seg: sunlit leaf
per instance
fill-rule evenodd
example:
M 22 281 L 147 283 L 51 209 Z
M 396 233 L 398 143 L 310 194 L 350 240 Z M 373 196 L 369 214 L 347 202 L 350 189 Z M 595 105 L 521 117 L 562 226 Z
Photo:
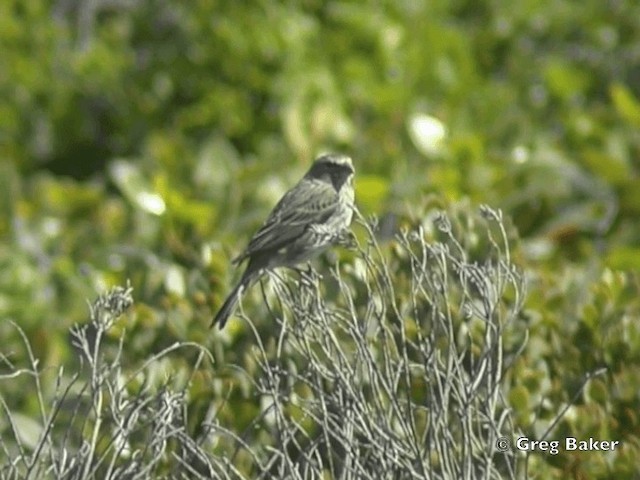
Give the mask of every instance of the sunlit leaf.
M 166 204 L 162 197 L 156 192 L 152 190 L 150 183 L 144 177 L 137 166 L 131 162 L 123 160 L 116 160 L 111 163 L 109 170 L 113 181 L 121 190 L 126 197 L 137 207 L 149 213 L 156 215 L 162 215 L 166 209 Z
M 614 105 L 618 113 L 628 122 L 636 127 L 640 127 L 640 102 L 633 94 L 628 87 L 620 83 L 614 83 L 610 88 L 610 94 Z

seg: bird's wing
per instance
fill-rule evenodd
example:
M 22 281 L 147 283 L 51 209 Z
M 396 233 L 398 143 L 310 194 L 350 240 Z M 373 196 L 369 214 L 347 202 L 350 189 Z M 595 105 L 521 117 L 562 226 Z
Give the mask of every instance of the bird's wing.
M 257 252 L 269 250 L 276 250 L 302 235 L 309 226 L 325 223 L 334 213 L 339 206 L 337 193 L 331 184 L 323 181 L 306 179 L 301 182 L 283 196 L 271 213 L 264 224 L 252 238 L 244 252 L 233 261 L 238 262 Z

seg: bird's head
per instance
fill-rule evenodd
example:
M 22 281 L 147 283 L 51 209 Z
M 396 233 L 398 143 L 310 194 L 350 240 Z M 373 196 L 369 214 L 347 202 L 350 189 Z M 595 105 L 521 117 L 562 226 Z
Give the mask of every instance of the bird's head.
M 331 183 L 338 192 L 345 183 L 351 184 L 355 170 L 351 158 L 346 155 L 338 153 L 330 153 L 319 156 L 313 163 L 310 169 L 304 177 L 323 180 Z

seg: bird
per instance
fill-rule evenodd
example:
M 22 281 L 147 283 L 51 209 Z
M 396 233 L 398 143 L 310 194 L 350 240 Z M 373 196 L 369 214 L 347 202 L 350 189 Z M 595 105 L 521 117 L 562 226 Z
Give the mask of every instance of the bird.
M 217 324 L 221 330 L 233 312 L 241 296 L 252 285 L 267 271 L 279 267 L 293 267 L 310 260 L 331 246 L 341 241 L 350 226 L 354 210 L 354 189 L 353 182 L 355 171 L 352 160 L 349 156 L 339 153 L 327 153 L 316 158 L 307 172 L 297 184 L 285 193 L 273 209 L 260 229 L 255 233 L 242 253 L 232 260 L 232 264 L 239 264 L 248 259 L 247 266 L 238 283 L 231 291 L 211 323 L 210 328 Z

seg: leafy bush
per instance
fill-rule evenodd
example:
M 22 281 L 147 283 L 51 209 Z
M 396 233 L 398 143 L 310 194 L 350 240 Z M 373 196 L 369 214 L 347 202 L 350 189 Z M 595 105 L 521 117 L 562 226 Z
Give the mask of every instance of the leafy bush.
M 236 2 L 9 0 L 0 2 L 0 93 L 0 324 L 4 409 L 37 432 L 47 423 L 39 400 L 24 374 L 14 378 L 14 367 L 42 372 L 43 399 L 51 399 L 59 369 L 80 374 L 75 387 L 90 376 L 86 358 L 72 346 L 71 326 L 85 323 L 87 298 L 130 279 L 137 297 L 127 322 L 116 322 L 103 336 L 107 364 L 116 357 L 118 339 L 126 334 L 120 359 L 123 371 L 133 372 L 158 352 L 168 352 L 148 365 L 149 377 L 169 375 L 172 392 L 184 392 L 190 416 L 184 420 L 190 438 L 207 437 L 197 429 L 213 417 L 230 432 L 244 432 L 263 409 L 250 393 L 261 371 L 255 335 L 238 321 L 214 336 L 205 328 L 234 276 L 228 262 L 285 189 L 300 176 L 311 158 L 321 150 L 345 150 L 355 162 L 358 208 L 380 218 L 378 236 L 400 306 L 412 287 L 395 265 L 411 266 L 395 256 L 397 233 L 422 225 L 429 245 L 438 241 L 432 226 L 432 211 L 449 210 L 453 230 L 471 262 L 483 260 L 492 248 L 479 240 L 469 205 L 499 205 L 511 245 L 511 261 L 522 267 L 529 293 L 513 332 L 506 334 L 508 366 L 502 384 L 516 431 L 533 439 L 572 437 L 620 440 L 625 447 L 617 453 L 528 452 L 525 465 L 548 478 L 626 478 L 638 476 L 640 380 L 639 196 L 640 110 L 638 33 L 640 29 L 640 5 L 633 0 L 572 2 L 567 0 L 501 3 L 433 0 L 428 2 Z M 254 289 L 245 303 L 270 361 L 274 361 L 272 316 Z M 341 278 L 361 299 L 365 282 L 352 270 L 362 260 L 341 252 Z M 339 285 L 321 266 L 325 301 L 344 310 Z M 199 364 L 200 348 L 170 349 L 185 342 L 208 347 L 214 366 Z M 228 454 L 239 447 L 219 436 L 215 445 Z M 530 335 L 520 356 L 511 356 L 526 329 Z M 256 463 L 240 451 L 244 473 Z M 164 383 L 154 380 L 147 394 L 152 398 Z M 410 314 L 405 329 L 419 330 Z M 2 441 L 7 441 L 7 423 L 2 423 Z M 296 309 L 284 304 L 285 319 Z
M 25 476 L 68 478 L 147 478 L 160 476 L 252 478 L 264 476 L 283 478 L 362 477 L 395 478 L 399 475 L 420 478 L 446 478 L 481 475 L 491 478 L 516 477 L 517 456 L 495 450 L 496 439 L 516 432 L 503 389 L 504 372 L 517 356 L 524 334 L 516 329 L 524 301 L 525 281 L 511 261 L 507 238 L 498 213 L 485 207 L 487 255 L 474 260 L 453 234 L 450 220 L 442 214 L 436 222 L 445 240 L 429 245 L 423 227 L 401 234 L 393 252 L 384 253 L 367 223 L 368 237 L 351 264 L 336 265 L 326 282 L 313 270 L 289 281 L 272 274 L 273 291 L 265 296 L 280 299 L 272 314 L 272 336 L 262 339 L 250 317 L 243 315 L 254 333 L 253 372 L 239 365 L 220 365 L 216 368 L 235 370 L 251 380 L 247 394 L 258 408 L 241 433 L 236 422 L 228 425 L 214 412 L 235 408 L 223 400 L 234 388 L 231 383 L 212 413 L 191 426 L 190 392 L 205 359 L 214 360 L 204 348 L 183 341 L 145 360 L 140 366 L 128 365 L 124 332 L 114 346 L 106 337 L 116 321 L 133 303 L 131 288 L 115 287 L 91 305 L 91 323 L 72 328 L 72 343 L 84 367 L 73 373 L 62 367 L 53 375 L 42 370 L 19 326 L 31 360 L 27 368 L 12 365 L 2 382 L 33 383 L 41 419 L 29 419 L 13 411 L 2 397 L 6 422 L 2 445 L 9 461 L 2 470 L 10 479 Z M 184 348 L 200 352 L 190 374 L 181 380 L 177 371 L 162 380 L 153 373 L 154 367 Z M 496 225 L 500 236 L 494 239 L 489 231 Z

